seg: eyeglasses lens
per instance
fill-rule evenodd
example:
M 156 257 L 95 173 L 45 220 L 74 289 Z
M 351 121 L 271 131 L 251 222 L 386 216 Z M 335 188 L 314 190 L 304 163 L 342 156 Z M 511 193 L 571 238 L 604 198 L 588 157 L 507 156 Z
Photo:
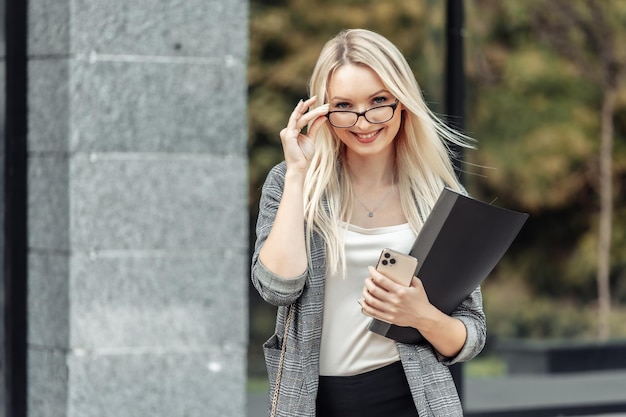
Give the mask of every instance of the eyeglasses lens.
M 394 109 L 390 106 L 382 106 L 367 110 L 364 114 L 364 116 L 368 122 L 376 124 L 387 122 L 389 120 L 393 117 Z M 340 111 L 336 112 L 329 113 L 329 119 L 332 125 L 336 127 L 350 127 L 356 124 L 359 114 L 347 111 Z

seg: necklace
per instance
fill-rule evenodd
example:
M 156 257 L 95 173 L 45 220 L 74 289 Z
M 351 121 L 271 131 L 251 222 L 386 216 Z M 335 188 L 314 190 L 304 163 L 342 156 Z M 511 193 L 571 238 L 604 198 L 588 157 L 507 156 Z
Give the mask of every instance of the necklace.
M 356 199 L 361 205 L 368 213 L 368 217 L 372 218 L 373 216 L 374 218 L 374 213 L 377 209 L 381 207 L 383 203 L 384 203 L 391 193 L 393 191 L 394 185 L 393 180 L 391 186 L 389 189 L 382 199 L 378 202 L 374 208 L 370 210 L 366 206 L 358 196 L 357 194 L 353 192 L 353 194 Z

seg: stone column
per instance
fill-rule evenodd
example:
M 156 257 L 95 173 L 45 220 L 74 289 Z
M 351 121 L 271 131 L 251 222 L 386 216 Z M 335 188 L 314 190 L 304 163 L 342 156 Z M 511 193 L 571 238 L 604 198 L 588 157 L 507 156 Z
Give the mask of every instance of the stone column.
M 248 27 L 247 0 L 28 0 L 28 106 L 28 323 L 28 416 L 37 417 L 244 416 L 245 410 L 248 260 L 247 238 L 246 71 Z

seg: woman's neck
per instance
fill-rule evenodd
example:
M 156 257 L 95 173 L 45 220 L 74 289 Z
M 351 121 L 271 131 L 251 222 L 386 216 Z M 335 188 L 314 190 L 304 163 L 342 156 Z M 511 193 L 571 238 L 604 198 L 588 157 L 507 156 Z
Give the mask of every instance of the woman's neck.
M 352 182 L 355 186 L 374 187 L 387 186 L 395 182 L 394 178 L 395 174 L 394 163 L 393 158 L 387 157 L 372 157 L 348 156 L 346 159 L 346 166 Z

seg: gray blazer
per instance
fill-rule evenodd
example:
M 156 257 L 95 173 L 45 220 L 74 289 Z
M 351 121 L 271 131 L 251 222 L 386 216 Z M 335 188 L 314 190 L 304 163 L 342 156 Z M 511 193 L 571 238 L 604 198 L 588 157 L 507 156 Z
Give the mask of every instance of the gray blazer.
M 264 300 L 278 307 L 275 332 L 263 345 L 270 384 L 270 399 L 273 397 L 285 323 L 289 305 L 295 309 L 288 331 L 288 338 L 279 393 L 277 416 L 316 416 L 315 405 L 318 386 L 320 345 L 323 313 L 325 268 L 324 244 L 318 235 L 313 237 L 310 269 L 296 279 L 285 279 L 270 272 L 258 259 L 259 252 L 271 229 L 282 195 L 286 166 L 283 161 L 271 170 L 263 187 L 256 230 L 257 236 L 252 262 L 251 273 L 252 282 Z M 482 305 L 481 291 L 478 287 L 452 315 L 462 321 L 467 329 L 467 340 L 460 353 L 454 358 L 442 358 L 428 344 L 412 345 L 397 343 L 400 358 L 420 417 L 459 417 L 463 415 L 458 395 L 448 367 L 452 364 L 471 359 L 480 353 L 486 341 L 486 323 Z

